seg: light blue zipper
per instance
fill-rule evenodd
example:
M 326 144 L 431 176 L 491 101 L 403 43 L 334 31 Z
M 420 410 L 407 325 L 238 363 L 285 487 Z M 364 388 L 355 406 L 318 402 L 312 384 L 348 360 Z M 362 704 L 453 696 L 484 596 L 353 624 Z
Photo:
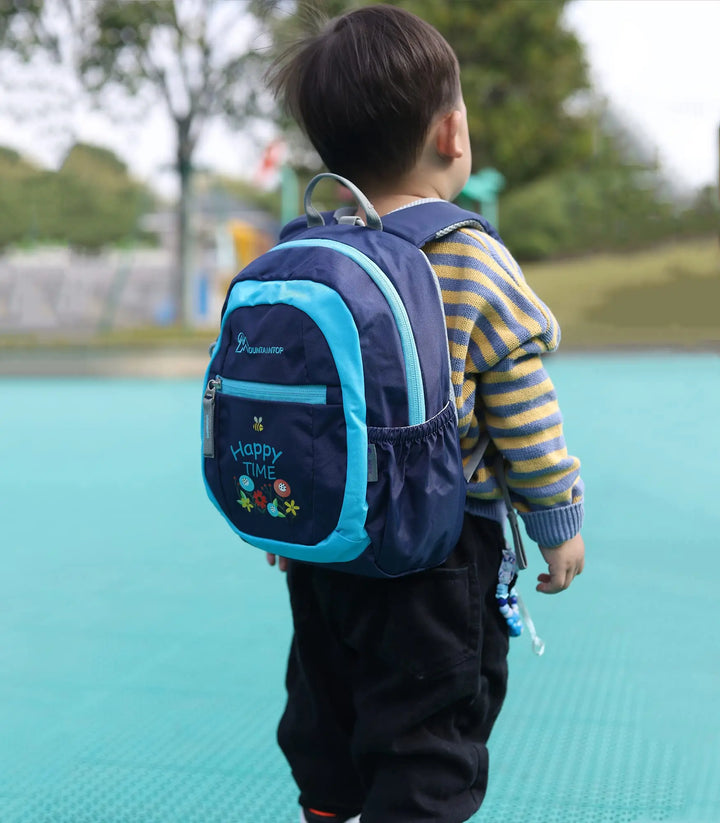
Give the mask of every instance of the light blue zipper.
M 355 262 L 368 274 L 378 287 L 389 304 L 399 332 L 403 352 L 408 393 L 409 417 L 409 425 L 415 425 L 425 422 L 425 401 L 422 374 L 413 331 L 404 305 L 396 289 L 391 281 L 378 265 L 363 253 L 349 245 L 332 240 L 322 239 L 306 239 L 286 242 L 274 247 L 271 251 L 296 247 L 324 247 L 337 251 Z
M 224 378 L 220 376 L 216 376 L 214 383 L 216 390 L 223 394 L 255 400 L 311 404 L 327 404 L 327 386 L 321 385 L 293 385 L 273 384 Z

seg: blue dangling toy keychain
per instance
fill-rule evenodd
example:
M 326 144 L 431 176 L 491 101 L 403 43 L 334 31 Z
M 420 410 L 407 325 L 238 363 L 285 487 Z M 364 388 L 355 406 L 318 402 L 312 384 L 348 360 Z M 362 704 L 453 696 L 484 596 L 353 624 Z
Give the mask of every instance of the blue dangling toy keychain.
M 498 576 L 498 582 L 495 596 L 501 613 L 507 622 L 510 636 L 515 637 L 522 635 L 523 623 L 518 606 L 517 593 L 515 587 L 509 588 L 516 574 L 517 563 L 514 555 L 507 547 L 503 552 L 502 560 Z
M 544 642 L 538 635 L 528 610 L 513 583 L 519 571 L 528 567 L 516 512 L 512 503 L 505 476 L 504 460 L 499 452 L 495 462 L 495 475 L 502 492 L 506 506 L 513 539 L 513 549 L 508 547 L 504 550 L 498 577 L 498 584 L 496 590 L 496 598 L 500 611 L 507 623 L 510 637 L 521 636 L 524 626 L 528 629 L 531 639 L 533 652 L 540 657 L 546 648 Z

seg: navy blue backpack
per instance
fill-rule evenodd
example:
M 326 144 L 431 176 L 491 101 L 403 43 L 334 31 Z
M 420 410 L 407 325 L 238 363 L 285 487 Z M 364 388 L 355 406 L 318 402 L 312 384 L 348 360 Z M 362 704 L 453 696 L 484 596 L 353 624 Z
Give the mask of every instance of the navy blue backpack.
M 445 202 L 423 203 L 380 217 L 353 183 L 326 173 L 313 179 L 305 192 L 305 214 L 283 229 L 279 244 L 246 267 L 233 279 L 223 308 L 221 329 L 206 373 L 202 420 L 203 470 L 208 495 L 236 533 L 248 544 L 278 555 L 376 577 L 393 577 L 436 566 L 444 561 L 457 542 L 462 526 L 466 487 L 461 457 L 442 298 L 438 281 L 420 247 L 465 225 L 497 235 L 482 217 Z M 366 216 L 367 224 L 354 215 L 355 208 L 320 214 L 310 201 L 316 183 L 327 176 L 349 188 Z

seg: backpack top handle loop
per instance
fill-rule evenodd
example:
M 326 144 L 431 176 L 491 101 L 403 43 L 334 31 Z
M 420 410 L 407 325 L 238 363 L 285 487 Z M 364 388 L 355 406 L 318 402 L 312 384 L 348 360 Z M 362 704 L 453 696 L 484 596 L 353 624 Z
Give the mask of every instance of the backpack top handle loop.
M 345 187 L 352 193 L 359 206 L 365 214 L 368 228 L 382 231 L 382 222 L 377 212 L 362 191 L 350 181 L 338 175 L 331 173 L 323 173 L 316 175 L 309 183 L 304 194 L 304 207 L 307 218 L 307 227 L 317 227 L 325 225 L 324 217 L 311 202 L 312 194 L 317 184 L 324 178 L 331 178 Z

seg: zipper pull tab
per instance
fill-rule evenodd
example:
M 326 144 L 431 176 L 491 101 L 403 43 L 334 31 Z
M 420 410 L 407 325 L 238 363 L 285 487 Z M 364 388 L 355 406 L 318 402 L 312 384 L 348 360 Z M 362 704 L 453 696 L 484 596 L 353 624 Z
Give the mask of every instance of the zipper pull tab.
M 214 426 L 215 408 L 215 397 L 216 391 L 221 385 L 220 380 L 215 379 L 211 379 L 208 383 L 203 400 L 203 457 L 215 458 Z

